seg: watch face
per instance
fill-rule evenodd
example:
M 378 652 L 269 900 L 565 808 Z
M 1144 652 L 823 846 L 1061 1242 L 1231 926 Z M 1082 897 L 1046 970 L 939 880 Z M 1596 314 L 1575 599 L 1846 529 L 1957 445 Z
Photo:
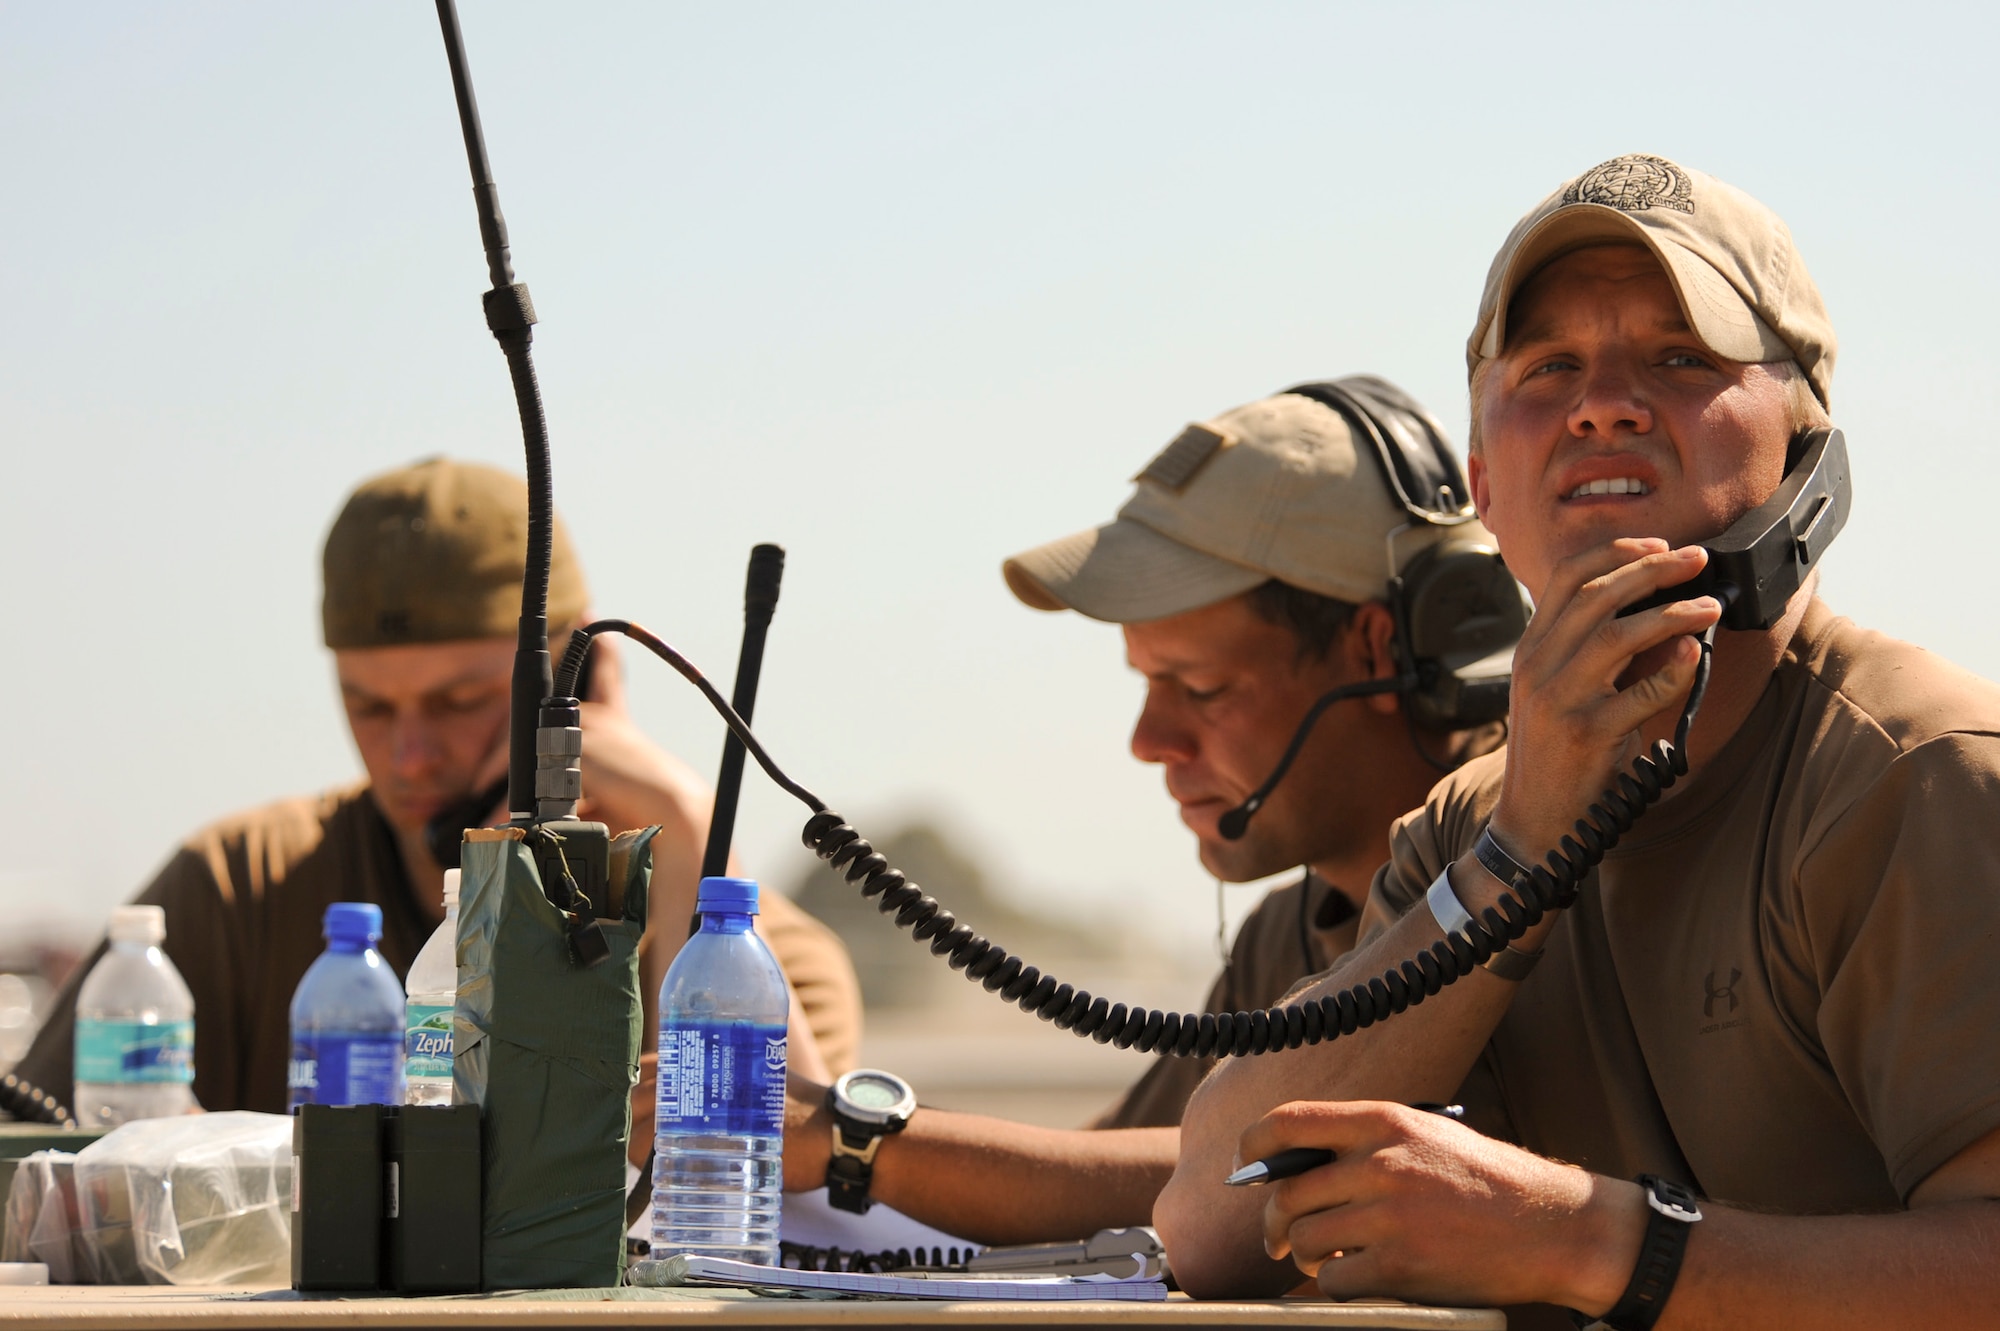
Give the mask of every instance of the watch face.
M 834 1092 L 840 1107 L 852 1117 L 866 1123 L 900 1126 L 916 1108 L 915 1096 L 907 1084 L 892 1074 L 871 1069 L 858 1069 L 842 1075 L 835 1083 Z
M 886 1111 L 893 1108 L 902 1100 L 904 1093 L 902 1087 L 874 1078 L 856 1078 L 846 1087 L 846 1098 L 857 1107 L 879 1111 Z

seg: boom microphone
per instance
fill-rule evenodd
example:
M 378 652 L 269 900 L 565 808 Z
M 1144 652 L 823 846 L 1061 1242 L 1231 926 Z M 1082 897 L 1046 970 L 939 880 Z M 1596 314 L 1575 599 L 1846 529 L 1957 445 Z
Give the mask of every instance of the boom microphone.
M 1260 809 L 1295 761 L 1322 715 L 1336 703 L 1353 698 L 1385 693 L 1405 691 L 1416 686 L 1415 675 L 1399 675 L 1390 678 L 1373 680 L 1338 687 L 1321 696 L 1307 713 L 1295 731 L 1291 741 L 1275 768 L 1263 783 L 1239 805 L 1222 815 L 1218 827 L 1225 840 L 1239 840 L 1245 834 L 1251 817 Z

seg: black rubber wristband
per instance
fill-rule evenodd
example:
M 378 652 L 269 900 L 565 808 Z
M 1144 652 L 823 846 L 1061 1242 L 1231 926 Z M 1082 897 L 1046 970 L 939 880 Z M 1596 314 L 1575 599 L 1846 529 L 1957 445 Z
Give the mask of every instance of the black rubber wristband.
M 1601 1320 L 1616 1331 L 1652 1331 L 1673 1289 L 1683 1262 L 1691 1227 L 1702 1218 L 1696 1195 L 1681 1185 L 1653 1175 L 1641 1175 L 1637 1181 L 1647 1194 L 1648 1221 L 1637 1264 L 1622 1297 Z
M 1530 870 L 1505 849 L 1492 834 L 1489 826 L 1483 829 L 1473 848 L 1474 856 L 1485 869 L 1497 879 L 1511 888 L 1530 878 Z

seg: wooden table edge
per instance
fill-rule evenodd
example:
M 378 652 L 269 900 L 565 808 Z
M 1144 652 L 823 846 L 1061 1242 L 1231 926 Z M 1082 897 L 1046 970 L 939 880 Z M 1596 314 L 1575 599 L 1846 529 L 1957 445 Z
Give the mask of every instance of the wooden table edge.
M 516 1296 L 485 1298 L 258 1298 L 253 1291 L 151 1287 L 11 1287 L 0 1292 L 0 1331 L 392 1331 L 408 1328 L 498 1328 L 502 1331 L 529 1331 L 533 1328 L 699 1325 L 721 1327 L 1053 1326 L 1375 1328 L 1385 1331 L 1505 1331 L 1505 1316 L 1496 1310 L 1433 1308 L 1399 1304 L 1338 1304 L 1299 1300 L 1197 1302 L 1178 1296 L 1165 1303 L 1089 1302 L 1074 1303 L 853 1300 L 836 1301 L 735 1298 L 663 1301 L 550 1299 Z

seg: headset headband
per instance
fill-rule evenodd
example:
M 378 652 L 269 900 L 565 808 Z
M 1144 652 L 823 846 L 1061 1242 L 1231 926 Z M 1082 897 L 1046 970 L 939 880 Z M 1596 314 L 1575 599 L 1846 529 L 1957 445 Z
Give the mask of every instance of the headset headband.
M 1358 447 L 1366 441 L 1392 494 L 1415 523 L 1430 526 L 1457 526 L 1476 518 L 1467 482 L 1440 423 L 1421 406 L 1395 386 L 1375 376 L 1355 375 L 1335 381 L 1300 384 L 1283 391 L 1311 399 L 1339 413 L 1349 425 Z

